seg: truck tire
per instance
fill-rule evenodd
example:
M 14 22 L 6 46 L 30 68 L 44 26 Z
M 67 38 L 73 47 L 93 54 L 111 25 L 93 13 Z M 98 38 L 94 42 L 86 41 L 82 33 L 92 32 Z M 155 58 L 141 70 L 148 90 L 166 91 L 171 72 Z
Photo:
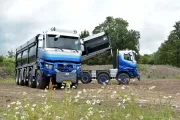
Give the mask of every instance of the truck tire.
M 126 73 L 120 73 L 118 76 L 117 80 L 119 83 L 120 84 L 129 84 L 130 78 L 128 74 Z
M 17 70 L 16 75 L 15 81 L 18 86 L 19 84 L 19 70 Z
M 85 72 L 81 74 L 81 79 L 80 79 L 83 84 L 87 84 L 91 82 L 92 81 L 91 78 L 90 74 L 86 72 Z
M 36 73 L 36 88 L 41 89 L 45 89 L 47 84 L 47 82 L 45 78 L 40 70 L 37 70 Z
M 24 84 L 23 76 L 20 71 L 19 80 L 19 85 L 23 86 Z
M 109 75 L 105 73 L 101 73 L 97 76 L 97 80 L 99 84 L 107 85 L 109 83 L 110 79 Z
M 29 87 L 34 88 L 36 87 L 36 83 L 34 78 L 33 77 L 32 73 L 30 71 L 29 75 L 28 84 Z
M 24 85 L 27 86 L 28 86 L 28 81 L 26 81 L 26 77 L 27 79 L 26 74 L 27 74 L 26 71 L 24 71 L 23 76 Z

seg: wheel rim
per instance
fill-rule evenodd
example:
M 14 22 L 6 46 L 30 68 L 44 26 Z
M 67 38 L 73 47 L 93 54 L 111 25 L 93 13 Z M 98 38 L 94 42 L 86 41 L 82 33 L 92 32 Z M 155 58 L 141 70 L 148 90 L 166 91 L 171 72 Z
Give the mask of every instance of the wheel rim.
M 19 83 L 21 83 L 21 78 L 22 80 L 21 75 L 18 80 L 19 80 Z
M 18 75 L 16 75 L 16 83 L 18 83 Z
M 123 83 L 125 83 L 127 80 L 126 81 L 127 77 L 125 76 L 121 76 L 119 80 Z
M 86 82 L 88 81 L 88 76 L 83 76 L 82 79 L 85 83 Z
M 36 78 L 36 82 L 37 88 L 39 85 L 39 81 L 41 80 L 41 76 L 38 74 Z
M 26 82 L 26 78 L 24 74 L 23 79 L 25 84 Z
M 100 79 L 101 82 L 104 83 L 106 82 L 107 78 L 108 77 L 102 76 Z
M 31 86 L 31 78 L 30 76 L 28 83 L 29 81 L 29 86 Z

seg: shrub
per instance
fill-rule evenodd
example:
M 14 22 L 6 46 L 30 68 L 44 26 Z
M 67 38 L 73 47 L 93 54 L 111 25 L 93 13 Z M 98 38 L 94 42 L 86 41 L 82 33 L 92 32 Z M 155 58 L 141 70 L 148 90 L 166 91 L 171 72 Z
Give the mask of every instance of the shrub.
M 0 56 L 0 63 L 2 63 L 4 59 L 4 57 L 2 56 Z

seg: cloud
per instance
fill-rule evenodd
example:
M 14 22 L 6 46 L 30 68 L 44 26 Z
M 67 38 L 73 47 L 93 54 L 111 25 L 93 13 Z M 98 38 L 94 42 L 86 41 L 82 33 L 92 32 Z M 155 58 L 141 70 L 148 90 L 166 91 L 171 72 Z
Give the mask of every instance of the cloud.
M 148 53 L 152 53 L 156 51 L 160 45 L 167 37 L 169 33 L 173 28 L 172 27 L 175 22 L 179 20 L 180 8 L 180 0 L 148 0 L 150 1 L 138 0 L 134 1 L 130 0 L 78 0 L 37 0 L 8 0 L 4 1 L 0 0 L 0 4 L 0 54 L 5 54 L 9 50 L 14 49 L 27 41 L 37 34 L 51 27 L 55 26 L 59 28 L 66 29 L 77 29 L 79 32 L 85 29 L 92 31 L 94 27 L 103 22 L 107 16 L 121 17 L 129 22 L 129 29 L 134 29 L 140 31 L 141 35 L 140 44 L 140 54 Z

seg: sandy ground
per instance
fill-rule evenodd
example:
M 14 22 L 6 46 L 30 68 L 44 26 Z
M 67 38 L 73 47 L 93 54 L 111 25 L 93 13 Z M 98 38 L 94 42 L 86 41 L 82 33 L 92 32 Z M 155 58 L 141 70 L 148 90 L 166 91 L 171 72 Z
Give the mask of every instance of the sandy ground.
M 159 80 L 145 80 L 139 81 L 135 80 L 130 82 L 130 85 L 127 85 L 124 87 L 132 89 L 136 97 L 136 101 L 140 103 L 145 103 L 149 101 L 154 101 L 159 102 L 160 98 L 162 101 L 168 97 L 172 100 L 171 101 L 172 105 L 176 107 L 177 110 L 180 110 L 180 80 L 175 80 L 165 79 Z M 23 92 L 26 92 L 29 97 L 33 98 L 34 102 L 35 101 L 41 100 L 45 90 L 41 90 L 24 86 L 20 86 L 13 84 L 0 84 L 0 107 L 3 108 L 9 103 L 16 101 L 20 99 L 23 99 Z M 77 89 L 72 91 L 73 96 L 74 95 L 79 91 L 85 89 L 87 90 L 85 91 L 94 91 L 94 95 L 95 94 L 103 96 L 105 93 L 107 97 L 111 95 L 110 89 L 112 91 L 118 88 L 122 90 L 123 85 L 117 85 L 115 81 L 114 81 L 109 85 L 106 86 L 102 93 L 97 93 L 97 90 L 102 89 L 102 86 L 98 84 L 94 80 L 94 82 L 88 84 L 84 84 L 80 83 Z M 60 98 L 64 96 L 65 90 L 60 89 L 56 89 L 58 90 L 53 91 L 53 95 L 57 98 Z M 128 92 L 126 89 L 122 91 Z

